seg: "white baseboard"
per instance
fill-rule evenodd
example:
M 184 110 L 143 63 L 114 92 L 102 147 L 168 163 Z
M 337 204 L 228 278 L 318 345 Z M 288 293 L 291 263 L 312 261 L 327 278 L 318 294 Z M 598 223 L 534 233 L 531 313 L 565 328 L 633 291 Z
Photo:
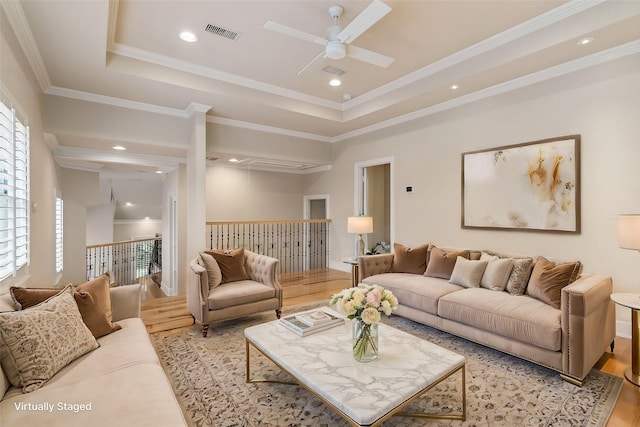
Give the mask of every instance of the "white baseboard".
M 631 339 L 631 322 L 627 321 L 616 321 L 616 335 L 623 338 Z
M 329 266 L 332 270 L 333 269 L 345 272 L 351 273 L 351 265 L 343 262 L 337 261 L 330 261 Z
M 175 296 L 176 294 L 174 289 L 164 281 L 161 281 L 161 290 L 168 296 Z

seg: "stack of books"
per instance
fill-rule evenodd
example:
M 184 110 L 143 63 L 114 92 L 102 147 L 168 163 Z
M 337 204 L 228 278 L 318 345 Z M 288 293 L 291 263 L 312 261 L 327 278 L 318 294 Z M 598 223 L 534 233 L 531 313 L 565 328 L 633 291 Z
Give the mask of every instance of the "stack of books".
M 312 311 L 298 314 L 280 319 L 281 324 L 293 332 L 300 336 L 304 336 L 330 328 L 344 324 L 344 318 L 335 315 L 327 311 L 320 309 Z

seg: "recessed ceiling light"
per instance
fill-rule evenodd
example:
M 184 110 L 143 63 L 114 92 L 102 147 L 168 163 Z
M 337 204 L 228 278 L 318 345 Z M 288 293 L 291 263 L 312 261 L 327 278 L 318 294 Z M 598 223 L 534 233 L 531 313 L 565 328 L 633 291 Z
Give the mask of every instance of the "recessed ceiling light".
M 164 173 L 160 170 L 156 170 L 155 173 L 157 174 L 161 174 Z
M 149 216 L 145 216 L 144 219 L 146 220 L 150 220 L 150 217 Z
M 459 85 L 455 84 L 454 84 L 450 86 L 450 89 L 453 90 L 457 90 L 459 87 Z
M 329 81 L 329 85 L 335 87 L 340 86 L 342 84 L 340 80 L 338 79 L 333 79 Z
M 133 206 L 133 203 L 131 202 L 127 202 L 126 201 L 125 206 Z
M 581 39 L 576 43 L 576 44 L 581 46 L 589 44 L 595 40 L 593 37 L 586 37 Z
M 180 39 L 182 39 L 184 41 L 192 43 L 197 41 L 198 40 L 197 36 L 193 33 L 188 31 L 184 31 L 179 34 Z
M 122 146 L 113 146 L 112 148 L 115 150 L 117 150 L 121 151 L 126 150 L 126 148 Z
M 227 161 L 234 163 L 239 162 L 239 160 L 235 158 L 232 158 Z

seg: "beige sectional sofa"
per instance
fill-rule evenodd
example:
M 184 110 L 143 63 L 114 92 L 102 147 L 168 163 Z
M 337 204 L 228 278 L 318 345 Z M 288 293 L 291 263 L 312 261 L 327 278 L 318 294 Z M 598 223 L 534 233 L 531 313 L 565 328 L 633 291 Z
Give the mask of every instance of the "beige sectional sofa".
M 140 285 L 110 288 L 112 316 L 121 329 L 97 339 L 99 347 L 81 356 L 59 371 L 41 387 L 29 393 L 11 385 L 3 370 L 0 374 L 0 425 L 4 427 L 19 426 L 76 426 L 80 427 L 117 426 L 164 426 L 171 427 L 187 425 L 184 416 L 149 338 L 145 327 L 139 317 Z M 11 311 L 13 307 L 12 297 L 8 294 L 0 296 L 0 311 Z
M 360 280 L 365 283 L 380 285 L 392 291 L 399 301 L 399 308 L 393 313 L 558 371 L 565 380 L 580 385 L 595 363 L 613 342 L 615 335 L 615 311 L 611 301 L 612 281 L 609 276 L 580 274 L 580 263 L 553 263 L 542 257 L 525 257 L 494 254 L 488 251 L 442 249 L 430 244 L 412 248 L 396 245 L 394 253 L 359 257 Z M 490 274 L 489 262 L 527 264 L 531 259 L 530 266 L 518 272 L 514 266 L 497 274 L 494 268 Z M 558 272 L 564 269 L 566 283 L 554 287 L 549 284 L 558 278 Z M 519 291 L 511 284 L 515 274 L 520 274 L 524 280 Z M 449 256 L 449 271 L 441 265 L 445 256 L 455 254 L 455 261 Z M 500 283 L 496 287 L 484 280 L 488 274 Z

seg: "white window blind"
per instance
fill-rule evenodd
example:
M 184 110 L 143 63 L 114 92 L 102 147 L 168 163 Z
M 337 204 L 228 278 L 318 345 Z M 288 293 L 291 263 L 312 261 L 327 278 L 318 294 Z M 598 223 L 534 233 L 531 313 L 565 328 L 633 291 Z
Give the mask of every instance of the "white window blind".
M 55 254 L 56 260 L 56 272 L 60 273 L 63 269 L 63 201 L 61 197 L 56 197 L 55 210 L 55 216 L 56 250 Z
M 15 109 L 10 108 L 4 103 L 0 101 L 0 280 L 16 273 L 18 269 L 29 262 L 29 129 L 18 119 Z

